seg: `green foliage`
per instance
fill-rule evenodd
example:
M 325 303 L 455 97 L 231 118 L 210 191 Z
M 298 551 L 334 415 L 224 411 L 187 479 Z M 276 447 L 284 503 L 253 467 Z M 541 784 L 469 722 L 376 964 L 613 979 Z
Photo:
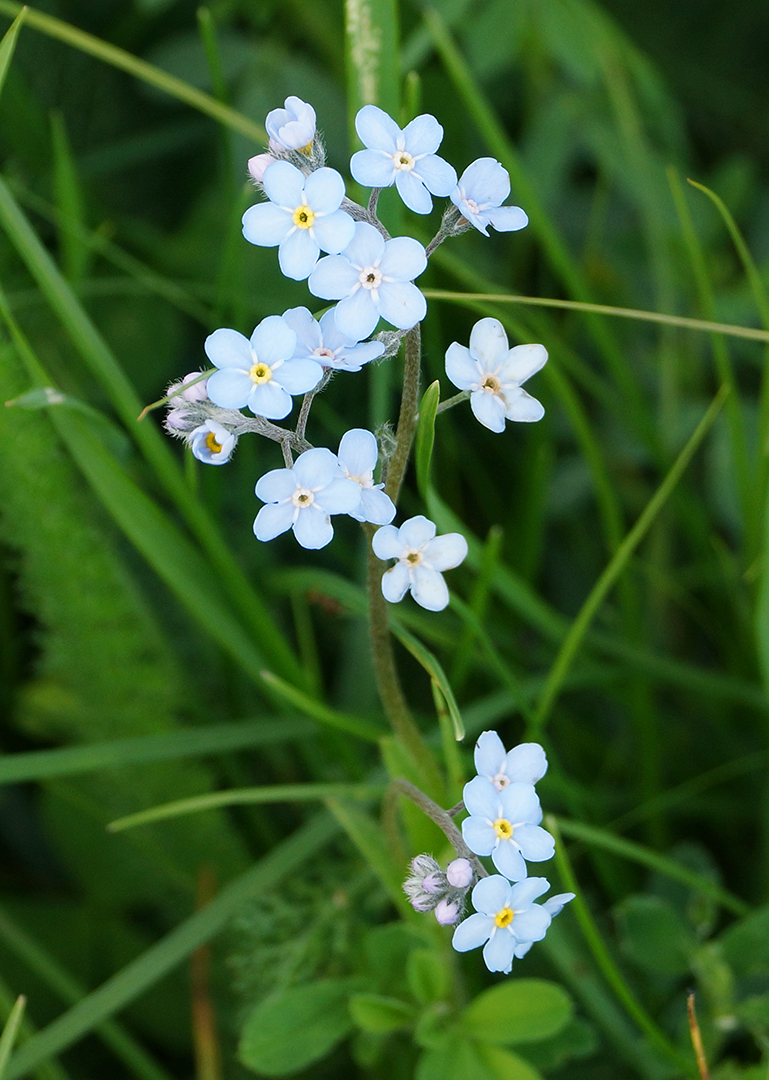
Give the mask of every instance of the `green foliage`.
M 494 987 L 480 994 L 463 1013 L 462 1026 L 473 1038 L 496 1045 L 511 1045 L 544 1039 L 559 1032 L 571 1017 L 571 1002 L 567 994 L 557 985 L 540 980 L 521 979 Z

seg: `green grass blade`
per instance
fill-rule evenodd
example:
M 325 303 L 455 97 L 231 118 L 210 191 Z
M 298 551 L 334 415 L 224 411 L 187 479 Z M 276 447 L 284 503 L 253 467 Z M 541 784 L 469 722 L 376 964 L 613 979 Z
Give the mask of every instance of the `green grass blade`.
M 370 800 L 381 798 L 387 785 L 331 783 L 311 784 L 278 785 L 229 790 L 175 801 L 132 814 L 111 822 L 107 827 L 110 832 L 120 832 L 134 827 L 210 809 L 238 805 L 268 805 L 286 802 L 321 801 L 334 797 Z
M 462 741 L 465 736 L 464 724 L 452 689 L 444 670 L 435 656 L 417 639 L 401 626 L 393 626 L 393 632 L 398 639 L 420 664 L 429 675 L 432 681 L 439 689 L 445 701 L 453 727 L 455 740 Z
M 316 733 L 316 728 L 308 721 L 286 717 L 275 717 L 270 719 L 219 724 L 164 734 L 122 739 L 85 746 L 0 755 L 0 785 L 29 781 L 40 781 L 54 777 L 67 776 L 136 764 L 228 753 L 235 750 L 273 745 L 289 741 L 307 738 Z
M 693 456 L 721 410 L 728 392 L 723 387 L 716 396 L 659 487 L 601 575 L 585 601 L 562 645 L 551 669 L 528 735 L 534 739 L 541 733 L 560 691 L 563 679 L 579 649 L 592 620 L 606 596 L 626 567 L 631 557 L 677 485 Z
M 85 216 L 83 196 L 62 113 L 54 112 L 51 117 L 54 176 L 54 187 L 59 215 L 59 242 L 63 274 L 76 287 L 87 273 L 90 250 L 79 238 L 85 229 Z
M 96 58 L 137 78 L 199 111 L 211 117 L 218 122 L 252 139 L 260 145 L 267 142 L 267 136 L 263 127 L 180 79 L 134 56 L 126 51 L 108 43 L 61 20 L 26 6 L 26 22 L 28 26 Z M 22 10 L 21 6 L 8 0 L 0 0 L 0 12 L 11 18 L 17 17 Z
M 435 420 L 440 398 L 440 384 L 437 379 L 426 390 L 420 403 L 419 416 L 415 439 L 415 463 L 418 489 L 425 499 L 429 485 L 430 468 L 435 437 Z
M 275 848 L 246 873 L 226 886 L 210 903 L 183 922 L 157 943 L 33 1037 L 10 1060 L 6 1080 L 17 1080 L 82 1038 L 105 1020 L 124 1008 L 223 929 L 231 918 L 246 901 L 274 887 L 288 874 L 300 871 L 306 862 L 309 852 L 318 852 L 338 834 L 338 826 L 327 814 L 316 815 Z
M 5 1024 L 0 1040 L 0 1080 L 4 1080 L 9 1057 L 17 1037 L 26 1005 L 26 997 L 20 995 L 17 999 Z
M 277 699 L 285 701 L 306 715 L 312 716 L 321 723 L 370 742 L 377 742 L 387 733 L 385 729 L 369 723 L 365 720 L 334 710 L 306 694 L 269 671 L 261 670 L 260 677 Z
M 392 855 L 381 826 L 363 809 L 332 798 L 327 800 L 327 807 L 374 872 L 386 892 L 401 914 L 415 913 L 408 903 L 402 889 L 406 868 L 399 865 Z
M 398 9 L 395 0 L 347 0 L 345 7 L 345 26 L 348 105 L 351 133 L 355 139 L 353 122 L 356 113 L 364 104 L 376 104 L 398 120 L 400 105 L 400 89 L 399 32 Z
M 499 560 L 503 534 L 502 528 L 496 524 L 490 529 L 483 548 L 479 572 L 466 610 L 472 618 L 466 618 L 462 633 L 455 650 L 451 673 L 451 682 L 458 694 L 461 690 L 471 669 L 472 659 L 472 646 L 479 630 L 483 625 L 493 580 Z M 457 606 L 459 613 L 463 616 L 465 605 Z M 452 603 L 456 598 L 452 595 Z
M 0 42 L 0 94 L 1 94 L 13 56 L 21 27 L 27 16 L 29 9 L 23 6 L 18 12 L 12 24 L 5 34 Z

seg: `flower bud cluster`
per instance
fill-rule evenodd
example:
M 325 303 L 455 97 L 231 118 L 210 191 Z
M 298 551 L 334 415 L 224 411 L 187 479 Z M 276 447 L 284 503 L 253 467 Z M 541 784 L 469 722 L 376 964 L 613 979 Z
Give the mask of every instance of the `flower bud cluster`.
M 463 858 L 452 860 L 445 871 L 431 855 L 421 854 L 412 859 L 410 874 L 404 883 L 403 888 L 415 910 L 421 912 L 432 911 L 440 925 L 455 925 L 464 913 L 466 895 L 474 880 L 475 874 L 469 861 Z

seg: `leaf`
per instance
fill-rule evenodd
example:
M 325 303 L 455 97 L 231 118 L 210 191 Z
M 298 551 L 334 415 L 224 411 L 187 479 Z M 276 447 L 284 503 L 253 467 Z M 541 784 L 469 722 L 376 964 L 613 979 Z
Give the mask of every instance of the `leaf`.
M 21 9 L 0 42 L 0 92 L 1 94 L 10 66 L 20 29 L 28 13 L 27 7 Z
M 769 905 L 764 905 L 728 928 L 719 938 L 724 957 L 738 975 L 745 976 L 769 975 Z
M 371 1034 L 383 1034 L 413 1026 L 414 1016 L 414 1007 L 396 998 L 364 993 L 351 996 L 349 1002 L 350 1015 L 358 1027 Z
M 0 1080 L 5 1077 L 7 1063 L 18 1033 L 26 1004 L 26 998 L 21 994 L 17 999 L 5 1024 L 0 1040 Z
M 533 1066 L 517 1055 L 496 1046 L 486 1045 L 478 1045 L 477 1051 L 480 1058 L 487 1067 L 489 1080 L 541 1080 L 541 1074 Z
M 430 468 L 435 436 L 435 420 L 440 397 L 440 385 L 437 379 L 427 389 L 422 397 L 419 409 L 419 416 L 415 439 L 415 462 L 418 488 L 422 497 L 426 500 L 430 481 Z
M 449 996 L 451 984 L 450 974 L 442 955 L 433 949 L 414 949 L 409 956 L 406 972 L 409 989 L 419 1004 L 431 1004 Z
M 639 967 L 669 975 L 682 975 L 690 970 L 690 958 L 697 944 L 692 934 L 671 904 L 659 897 L 638 895 L 628 897 L 617 907 L 616 913 L 624 951 Z
M 597 1050 L 598 1040 L 594 1027 L 581 1019 L 573 1017 L 557 1034 L 540 1042 L 525 1045 L 525 1059 L 539 1069 L 548 1070 L 557 1068 L 569 1060 L 589 1057 Z
M 402 627 L 397 625 L 393 628 L 395 634 L 401 642 L 428 673 L 435 684 L 439 689 L 444 699 L 451 719 L 455 737 L 457 741 L 462 741 L 465 736 L 464 726 L 459 708 L 445 672 L 436 657 L 417 639 Z
M 571 1014 L 572 1004 L 570 997 L 557 984 L 537 979 L 525 979 L 498 985 L 478 996 L 463 1013 L 463 1030 L 474 1038 L 495 1045 L 517 1044 L 542 1039 L 558 1032 L 568 1021 Z
M 239 1057 L 242 1063 L 260 1075 L 273 1077 L 289 1075 L 323 1058 L 339 1042 L 348 1035 L 353 1026 L 348 1007 L 348 999 L 355 982 L 349 979 L 328 979 L 289 989 L 258 1004 L 246 1019 L 239 1046 Z
M 362 855 L 370 865 L 388 895 L 402 913 L 415 914 L 408 903 L 401 887 L 406 869 L 401 867 L 392 856 L 382 828 L 374 818 L 363 810 L 331 797 L 327 802 L 327 806 Z

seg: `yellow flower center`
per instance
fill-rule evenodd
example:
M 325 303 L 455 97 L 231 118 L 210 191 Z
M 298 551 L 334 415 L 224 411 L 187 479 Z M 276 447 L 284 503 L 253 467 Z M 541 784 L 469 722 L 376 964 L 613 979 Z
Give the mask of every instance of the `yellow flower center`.
M 293 222 L 295 226 L 305 229 L 310 229 L 314 223 L 315 215 L 313 211 L 306 205 L 301 205 L 294 210 L 293 215 Z
M 263 384 L 269 382 L 272 378 L 272 370 L 270 366 L 262 362 L 256 362 L 251 368 L 249 372 L 252 381 L 256 384 Z
M 213 432 L 209 432 L 205 439 L 205 444 L 210 451 L 215 454 L 221 452 L 223 446 L 217 440 Z
M 513 922 L 514 916 L 514 912 L 508 907 L 503 907 L 494 917 L 495 924 L 499 928 L 504 928 L 509 926 Z
M 303 147 L 298 151 L 306 156 L 310 156 L 312 152 L 313 143 L 312 141 Z
M 502 818 L 498 818 L 493 824 L 494 831 L 499 838 L 503 840 L 508 840 L 512 838 L 514 829 L 509 820 Z
M 485 377 L 481 385 L 481 389 L 494 394 L 498 393 L 501 388 L 500 380 L 495 375 L 488 374 Z
M 308 507 L 314 502 L 314 496 L 313 492 L 307 489 L 297 488 L 292 496 L 292 500 L 295 506 L 301 509 Z

